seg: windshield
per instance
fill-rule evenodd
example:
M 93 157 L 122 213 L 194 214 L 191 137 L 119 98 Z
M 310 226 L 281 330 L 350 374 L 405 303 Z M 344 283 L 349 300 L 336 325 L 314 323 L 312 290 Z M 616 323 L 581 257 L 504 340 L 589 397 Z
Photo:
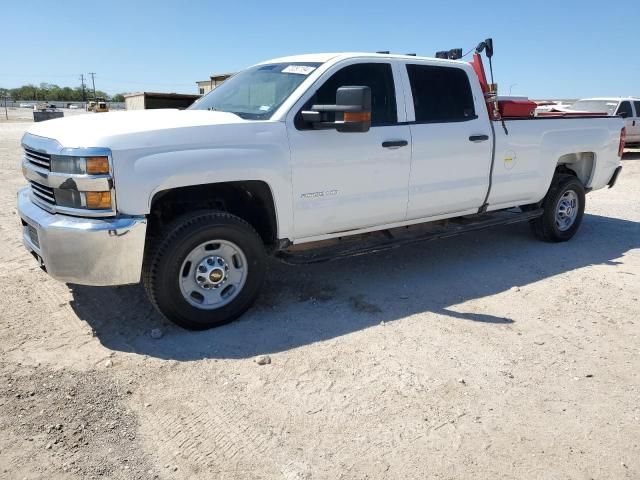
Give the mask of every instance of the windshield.
M 618 104 L 618 101 L 594 100 L 579 100 L 569 107 L 568 108 L 575 111 L 594 112 L 594 113 L 599 112 L 605 113 L 608 115 L 613 115 Z
M 213 110 L 233 113 L 245 119 L 265 120 L 271 117 L 275 111 L 304 80 L 321 64 L 317 63 L 276 63 L 256 66 L 240 72 L 229 79 L 190 106 L 189 110 Z

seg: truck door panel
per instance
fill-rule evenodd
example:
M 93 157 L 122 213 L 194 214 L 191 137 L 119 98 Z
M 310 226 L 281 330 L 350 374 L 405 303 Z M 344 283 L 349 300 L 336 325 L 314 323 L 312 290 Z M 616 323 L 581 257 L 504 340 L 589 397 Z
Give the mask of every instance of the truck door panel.
M 468 210 L 480 207 L 483 203 L 488 187 L 492 136 L 486 111 L 476 113 L 476 104 L 483 108 L 482 103 L 475 101 L 468 74 L 464 69 L 457 67 L 407 63 L 406 68 L 407 75 L 405 79 L 412 98 L 407 100 L 407 105 L 412 104 L 415 121 L 410 122 L 412 141 L 412 156 L 407 219 L 412 219 Z M 474 95 L 481 95 L 478 88 Z
M 401 88 L 394 80 L 392 64 L 388 62 L 369 62 L 344 64 L 327 73 L 311 97 L 302 100 L 305 105 L 296 108 L 296 118 L 287 122 L 292 162 L 294 222 L 296 239 L 396 222 L 404 220 L 407 203 L 407 189 L 411 152 L 411 137 L 408 125 L 398 122 L 400 113 L 404 113 L 404 101 Z M 315 130 L 304 125 L 299 112 L 316 104 L 335 104 L 337 89 L 342 86 L 363 86 L 370 86 L 372 93 L 372 127 L 366 133 L 342 133 L 335 130 Z M 401 142 L 390 146 L 387 142 Z M 397 99 L 402 108 L 398 108 Z

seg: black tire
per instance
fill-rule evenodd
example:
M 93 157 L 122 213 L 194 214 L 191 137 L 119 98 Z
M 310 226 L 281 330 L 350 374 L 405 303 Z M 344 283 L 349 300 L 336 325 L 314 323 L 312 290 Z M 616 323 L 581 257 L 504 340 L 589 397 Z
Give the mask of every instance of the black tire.
M 549 242 L 562 242 L 570 240 L 575 234 L 579 228 L 583 217 L 585 206 L 585 191 L 583 186 L 579 179 L 572 175 L 560 174 L 555 177 L 549 190 L 543 201 L 542 205 L 544 212 L 542 216 L 535 219 L 530 222 L 531 229 L 536 236 L 542 240 Z M 563 230 L 559 226 L 556 221 L 556 213 L 560 201 L 567 192 L 573 192 L 577 200 L 577 214 L 570 227 Z
M 236 319 L 249 309 L 259 294 L 266 273 L 266 256 L 263 242 L 257 232 L 244 220 L 228 213 L 212 211 L 203 211 L 181 217 L 166 227 L 156 243 L 148 249 L 143 270 L 143 282 L 150 300 L 157 310 L 173 323 L 190 330 L 203 330 L 223 325 Z M 181 269 L 186 258 L 198 245 L 215 240 L 231 242 L 240 248 L 246 258 L 247 266 L 246 280 L 230 303 L 214 309 L 197 308 L 187 301 L 181 292 L 180 281 Z

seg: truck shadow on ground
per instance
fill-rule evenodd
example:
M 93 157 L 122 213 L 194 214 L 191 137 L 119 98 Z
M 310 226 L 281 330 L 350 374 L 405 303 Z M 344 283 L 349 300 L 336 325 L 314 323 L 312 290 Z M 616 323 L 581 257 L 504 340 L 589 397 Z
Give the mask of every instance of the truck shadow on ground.
M 89 323 L 104 346 L 112 350 L 142 354 L 164 359 L 191 360 L 206 358 L 245 358 L 260 354 L 272 353 L 330 339 L 386 322 L 392 322 L 417 313 L 431 312 L 447 316 L 453 321 L 484 322 L 498 334 L 514 320 L 487 312 L 468 312 L 463 302 L 504 292 L 515 286 L 524 286 L 559 274 L 591 265 L 618 265 L 617 259 L 632 249 L 640 248 L 640 223 L 594 215 L 586 215 L 581 230 L 571 242 L 560 244 L 543 243 L 534 238 L 525 224 L 504 227 L 441 241 L 434 241 L 389 252 L 316 265 L 294 267 L 272 262 L 263 293 L 254 307 L 236 322 L 205 332 L 189 332 L 169 324 L 149 305 L 141 285 L 111 288 L 70 285 L 74 299 L 71 304 L 79 318 Z M 160 339 L 152 339 L 148 333 L 154 328 L 161 328 L 165 335 Z

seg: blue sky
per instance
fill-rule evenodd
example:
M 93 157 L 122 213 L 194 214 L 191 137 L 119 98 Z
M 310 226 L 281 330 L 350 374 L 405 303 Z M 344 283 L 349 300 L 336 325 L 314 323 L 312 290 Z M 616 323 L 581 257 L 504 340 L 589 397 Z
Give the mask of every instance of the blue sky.
M 0 87 L 15 87 L 25 83 L 49 82 L 65 86 L 79 86 L 79 73 L 96 72 L 96 87 L 109 93 L 140 91 L 196 92 L 195 81 L 205 79 L 213 73 L 234 71 L 266 59 L 291 54 L 314 52 L 390 50 L 401 53 L 414 52 L 431 57 L 438 50 L 460 47 L 466 52 L 487 36 L 493 36 L 495 45 L 494 72 L 502 93 L 524 94 L 534 98 L 570 98 L 605 95 L 640 95 L 640 61 L 637 56 L 640 39 L 640 8 L 637 0 L 617 0 L 612 2 L 567 0 L 515 2 L 458 1 L 454 2 L 351 0 L 314 2 L 281 0 L 261 1 L 149 1 L 143 0 L 94 2 L 60 1 L 7 2 L 2 8 L 2 48 L 0 52 Z

